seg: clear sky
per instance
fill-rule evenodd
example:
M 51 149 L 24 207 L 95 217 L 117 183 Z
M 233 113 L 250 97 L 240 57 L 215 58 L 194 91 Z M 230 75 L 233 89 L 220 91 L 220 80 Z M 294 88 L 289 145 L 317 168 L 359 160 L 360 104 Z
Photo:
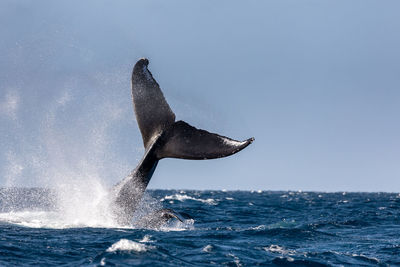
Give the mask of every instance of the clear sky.
M 71 1 L 1 0 L 0 9 L 0 185 L 43 186 L 75 177 L 100 179 L 111 186 L 135 168 L 143 153 L 142 141 L 133 113 L 130 89 L 130 71 L 139 57 L 149 57 L 149 67 L 176 115 L 194 126 L 241 140 L 254 136 L 256 141 L 243 151 L 229 158 L 207 161 L 161 160 L 149 188 L 301 190 L 336 191 L 400 191 L 400 2 L 359 0 L 271 1 L 163 1 Z

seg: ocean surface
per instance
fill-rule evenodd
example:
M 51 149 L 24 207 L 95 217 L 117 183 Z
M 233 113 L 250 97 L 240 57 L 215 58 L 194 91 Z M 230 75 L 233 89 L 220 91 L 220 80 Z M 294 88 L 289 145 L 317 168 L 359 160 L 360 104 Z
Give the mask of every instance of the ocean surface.
M 0 197 L 0 265 L 9 266 L 39 265 L 44 266 L 62 265 L 67 266 L 129 266 L 133 265 L 166 266 L 370 266 L 400 266 L 400 193 L 344 193 L 245 191 L 210 191 L 150 190 L 143 202 L 148 209 L 167 208 L 190 214 L 194 218 L 183 221 L 169 221 L 166 225 L 155 227 L 120 227 L 88 210 L 83 205 L 74 205 L 69 212 L 54 204 L 55 194 L 49 190 L 34 188 L 30 189 L 1 189 Z

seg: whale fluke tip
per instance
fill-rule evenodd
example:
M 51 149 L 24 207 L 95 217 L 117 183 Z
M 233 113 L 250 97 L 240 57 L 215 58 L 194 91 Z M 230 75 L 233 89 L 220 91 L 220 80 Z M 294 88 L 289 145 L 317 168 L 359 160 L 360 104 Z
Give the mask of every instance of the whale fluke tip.
M 145 66 L 147 67 L 149 63 L 149 60 L 146 58 L 140 58 L 135 65 L 136 66 L 141 66 L 141 67 Z

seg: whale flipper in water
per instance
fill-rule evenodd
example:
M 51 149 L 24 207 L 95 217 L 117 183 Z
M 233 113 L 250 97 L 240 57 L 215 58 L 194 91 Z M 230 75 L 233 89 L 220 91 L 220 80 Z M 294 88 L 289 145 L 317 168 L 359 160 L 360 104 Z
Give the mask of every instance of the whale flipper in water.
M 198 160 L 219 158 L 228 156 L 236 153 L 248 146 L 255 138 L 251 138 L 244 141 L 238 141 L 193 127 L 182 121 L 175 122 L 175 116 L 165 99 L 163 93 L 147 67 L 150 62 L 146 59 L 141 59 L 134 65 L 132 76 L 132 94 L 135 113 L 145 148 L 145 154 L 140 163 L 132 173 L 113 188 L 116 206 L 116 214 L 117 218 L 120 222 L 128 225 L 138 205 L 160 159 L 167 158 L 193 159 Z

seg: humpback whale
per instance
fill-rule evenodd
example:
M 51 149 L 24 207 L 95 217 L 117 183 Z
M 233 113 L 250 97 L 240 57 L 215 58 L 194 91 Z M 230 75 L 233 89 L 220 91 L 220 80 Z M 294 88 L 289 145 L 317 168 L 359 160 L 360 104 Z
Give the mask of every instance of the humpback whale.
M 154 172 L 159 161 L 164 158 L 173 158 L 197 160 L 212 159 L 225 157 L 236 153 L 243 149 L 253 142 L 254 138 L 250 138 L 244 141 L 239 141 L 220 135 L 196 128 L 183 121 L 175 121 L 175 115 L 168 104 L 161 90 L 159 85 L 153 77 L 148 68 L 149 62 L 147 58 L 142 58 L 134 66 L 131 80 L 133 104 L 137 122 L 142 136 L 145 153 L 138 166 L 124 179 L 113 187 L 113 201 L 115 208 L 115 213 L 118 221 L 124 224 L 129 224 L 141 200 L 147 186 Z M 166 219 L 173 218 L 178 218 L 181 216 L 175 214 L 170 210 L 164 210 L 160 211 L 162 217 Z

